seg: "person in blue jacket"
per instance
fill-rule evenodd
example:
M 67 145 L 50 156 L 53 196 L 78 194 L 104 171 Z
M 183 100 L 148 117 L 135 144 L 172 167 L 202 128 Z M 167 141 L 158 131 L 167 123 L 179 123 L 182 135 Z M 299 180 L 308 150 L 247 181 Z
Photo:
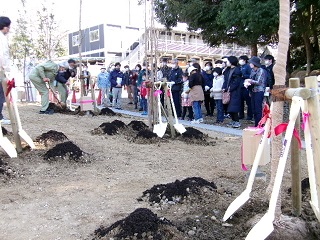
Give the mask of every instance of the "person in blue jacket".
M 106 69 L 107 68 L 103 67 L 99 70 L 101 70 L 97 77 L 98 88 L 101 90 L 101 105 L 105 106 L 106 107 L 111 105 L 110 99 L 109 98 L 110 84 L 109 77 L 110 73 L 106 71 Z
M 207 62 L 205 65 L 204 69 L 201 72 L 205 82 L 204 83 L 205 87 L 204 88 L 204 93 L 205 101 L 204 99 L 205 104 L 206 112 L 207 110 L 207 115 L 205 116 L 213 116 L 214 111 L 215 107 L 215 103 L 214 99 L 210 97 L 210 89 L 212 88 L 213 84 L 213 78 L 214 78 L 212 70 L 213 66 L 212 62 Z
M 179 67 L 177 59 L 173 59 L 171 63 L 172 63 L 172 68 L 169 77 L 169 82 L 174 82 L 174 83 L 171 88 L 173 101 L 176 109 L 177 117 L 180 118 L 181 118 L 182 113 L 181 100 L 181 93 L 183 85 L 183 81 L 182 76 L 183 72 L 181 68 Z
M 121 102 L 122 88 L 125 84 L 124 80 L 124 76 L 122 72 L 120 71 L 121 65 L 118 61 L 114 66 L 115 66 L 114 70 L 110 73 L 110 80 L 112 89 L 112 93 L 113 97 L 112 107 L 114 107 L 121 110 Z

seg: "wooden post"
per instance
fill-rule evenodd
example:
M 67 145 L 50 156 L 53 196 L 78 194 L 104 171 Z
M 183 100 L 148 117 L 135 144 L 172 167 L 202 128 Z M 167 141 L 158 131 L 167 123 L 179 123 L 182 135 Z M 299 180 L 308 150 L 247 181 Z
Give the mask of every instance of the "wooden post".
M 299 148 L 299 144 L 297 139 L 293 138 L 292 140 L 291 147 L 291 170 L 292 180 L 291 185 L 292 193 L 291 191 L 292 205 L 292 211 L 293 215 L 297 216 L 297 217 L 301 215 L 301 200 L 302 196 L 301 191 L 301 153 Z M 298 78 L 290 78 L 289 81 L 289 88 L 299 88 L 300 84 L 300 79 Z M 298 130 L 300 136 L 300 115 L 299 115 L 296 120 L 295 125 L 296 130 Z
M 13 107 L 10 101 L 10 95 L 6 96 L 5 95 L 6 105 L 7 103 L 7 108 L 9 115 L 11 123 L 13 135 L 16 147 L 17 153 L 21 153 L 22 152 L 22 148 L 21 139 L 19 135 L 19 131 L 16 119 L 16 116 L 15 116 Z M 2 80 L 2 83 L 4 94 L 6 94 L 7 86 L 7 78 L 4 78 L 4 80 Z
M 312 91 L 312 96 L 307 100 L 308 102 L 308 107 L 310 114 L 309 120 L 311 133 L 313 151 L 316 181 L 316 185 L 318 197 L 319 200 L 320 198 L 320 118 L 319 105 L 318 84 L 317 77 L 315 76 L 305 77 L 305 82 L 306 88 L 311 89 Z
M 164 87 L 164 93 L 165 103 L 167 107 L 168 115 L 168 119 L 169 123 L 168 121 L 170 127 L 171 137 L 174 138 L 175 138 L 176 134 L 174 126 L 173 127 L 174 122 L 172 113 L 172 109 L 170 100 L 168 94 L 167 96 L 168 92 L 168 88 L 167 84 L 165 84 Z M 165 79 L 164 83 L 166 83 L 166 81 Z

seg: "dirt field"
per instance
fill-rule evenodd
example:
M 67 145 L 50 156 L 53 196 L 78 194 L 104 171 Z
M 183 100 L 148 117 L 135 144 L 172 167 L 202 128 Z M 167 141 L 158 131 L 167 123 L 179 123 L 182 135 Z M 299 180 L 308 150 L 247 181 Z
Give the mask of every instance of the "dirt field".
M 104 123 L 120 120 L 127 124 L 136 119 L 126 116 L 86 116 L 58 114 L 50 115 L 38 115 L 39 106 L 35 104 L 20 104 L 19 106 L 23 127 L 34 140 L 43 133 L 54 130 L 62 133 L 85 153 L 78 162 L 63 156 L 45 160 L 44 156 L 48 150 L 53 148 L 54 144 L 45 145 L 38 143 L 35 151 L 26 150 L 15 159 L 9 159 L 6 154 L 1 152 L 0 156 L 5 166 L 5 171 L 0 174 L 0 201 L 1 205 L 0 240 L 51 239 L 118 239 L 113 232 L 106 233 L 105 237 L 95 234 L 95 230 L 110 226 L 117 221 L 126 217 L 138 208 L 148 208 L 159 217 L 165 217 L 171 224 L 163 239 L 244 239 L 251 227 L 247 221 L 257 214 L 265 213 L 269 202 L 263 197 L 267 183 L 261 180 L 255 183 L 251 200 L 226 224 L 220 221 L 230 202 L 245 189 L 247 173 L 241 170 L 240 159 L 240 138 L 216 132 L 203 132 L 208 135 L 206 144 L 187 143 L 186 141 L 166 139 L 162 140 L 154 139 L 139 140 L 135 138 L 133 129 L 127 135 L 120 131 L 113 135 L 90 133 Z M 158 184 L 165 184 L 192 177 L 200 177 L 216 185 L 216 189 L 209 187 L 202 187 L 185 198 L 175 202 L 165 198 L 159 203 L 150 203 L 147 196 L 143 197 L 143 192 Z M 319 225 L 316 221 L 308 202 L 310 198 L 308 190 L 304 193 L 302 218 L 298 219 L 306 224 L 307 234 L 300 238 L 296 234 L 290 239 L 319 239 Z M 290 197 L 286 191 L 290 186 L 290 169 L 287 167 L 283 188 L 283 212 L 290 215 Z M 146 231 L 143 239 L 161 239 L 161 236 L 155 237 Z M 284 228 L 277 232 L 287 232 L 291 234 L 299 230 Z M 306 177 L 305 161 L 302 161 L 303 171 L 303 178 Z M 269 177 L 269 166 L 261 168 Z M 137 234 L 128 239 L 140 239 Z M 11 127 L 4 126 L 11 132 Z M 272 239 L 282 239 L 276 236 Z

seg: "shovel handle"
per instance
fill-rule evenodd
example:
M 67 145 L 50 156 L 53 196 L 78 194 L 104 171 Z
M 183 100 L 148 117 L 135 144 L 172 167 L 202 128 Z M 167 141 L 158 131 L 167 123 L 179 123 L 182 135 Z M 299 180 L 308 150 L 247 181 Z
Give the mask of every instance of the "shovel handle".
M 280 156 L 279 162 L 276 174 L 273 188 L 270 199 L 268 212 L 274 217 L 276 206 L 277 201 L 279 194 L 283 176 L 285 168 L 289 150 L 295 125 L 295 122 L 299 114 L 300 110 L 300 105 L 303 100 L 301 97 L 294 96 L 292 99 L 292 103 L 290 109 L 289 121 L 283 142 L 282 146 L 282 150 Z
M 316 207 L 320 207 L 318 205 L 318 198 L 316 184 L 316 179 L 314 161 L 314 157 L 312 149 L 311 131 L 310 130 L 309 120 L 307 118 L 307 120 L 304 124 L 304 129 L 305 143 L 307 160 L 308 170 L 309 179 L 311 196 L 311 201 Z M 303 113 L 307 113 L 308 115 L 308 103 L 305 99 L 301 105 L 301 109 Z

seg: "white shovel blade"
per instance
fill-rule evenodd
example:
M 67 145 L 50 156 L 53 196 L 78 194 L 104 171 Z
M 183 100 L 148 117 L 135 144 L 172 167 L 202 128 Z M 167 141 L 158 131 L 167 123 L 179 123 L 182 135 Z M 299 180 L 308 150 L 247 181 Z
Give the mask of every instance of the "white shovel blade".
M 32 148 L 30 149 L 34 149 L 35 147 L 35 145 L 33 141 L 29 135 L 22 129 L 20 129 L 18 133 L 19 133 L 20 137 L 25 140 L 27 144 Z
M 251 230 L 248 235 L 247 234 L 246 240 L 263 240 L 265 239 L 273 232 L 274 228 L 273 222 L 274 220 L 274 215 L 267 212 L 260 220 Z
M 185 132 L 186 132 L 186 131 L 185 127 L 181 124 L 174 124 L 175 129 L 181 134 Z
M 6 137 L 2 137 L 0 140 L 0 145 L 4 150 L 11 158 L 15 158 L 17 157 L 17 153 L 16 150 L 12 144 Z
M 320 212 L 318 206 L 315 205 L 315 203 L 314 205 L 312 201 L 310 201 L 310 204 L 319 222 L 320 222 Z
M 153 132 L 157 134 L 158 136 L 158 137 L 162 138 L 164 135 L 166 131 L 167 125 L 167 123 L 161 124 L 162 123 L 154 125 L 154 127 Z
M 223 220 L 224 221 L 225 221 L 231 217 L 239 208 L 249 200 L 251 191 L 250 189 L 247 189 L 241 193 L 229 206 L 224 215 Z

